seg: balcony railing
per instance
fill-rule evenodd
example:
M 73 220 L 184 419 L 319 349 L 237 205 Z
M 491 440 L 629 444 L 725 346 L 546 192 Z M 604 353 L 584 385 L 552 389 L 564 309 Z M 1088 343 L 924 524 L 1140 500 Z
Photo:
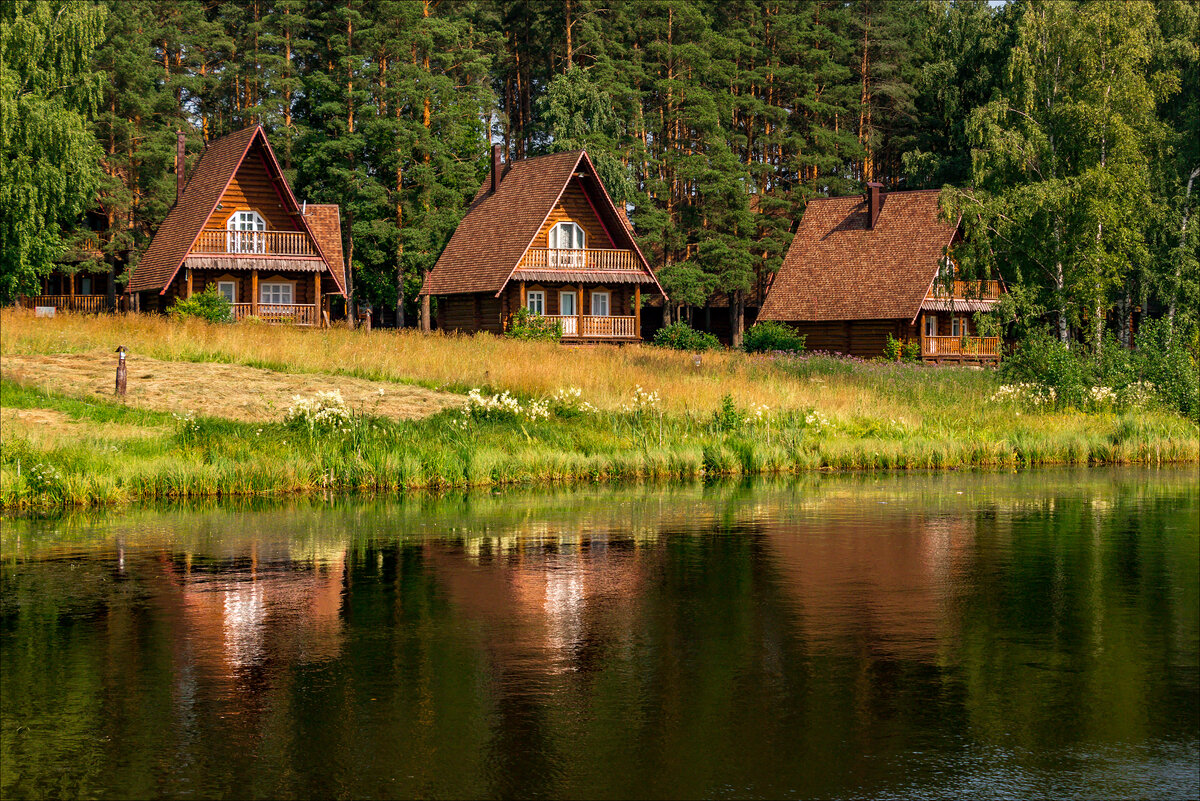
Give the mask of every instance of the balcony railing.
M 530 248 L 521 262 L 519 270 L 609 271 L 616 270 L 639 270 L 640 266 L 633 251 L 610 249 L 568 249 Z
M 318 322 L 318 307 L 314 304 L 297 304 L 235 303 L 230 305 L 234 321 L 240 321 L 252 316 L 264 322 L 290 324 L 302 326 L 316 326 Z
M 921 339 L 923 356 L 932 358 L 945 357 L 999 357 L 1001 344 L 998 337 L 925 336 Z
M 201 232 L 192 249 L 191 254 L 213 255 L 317 257 L 318 253 L 305 232 L 275 231 L 227 231 L 207 230 Z
M 25 308 L 34 309 L 40 307 L 52 307 L 58 310 L 85 313 L 97 313 L 109 310 L 107 295 L 46 295 L 26 296 L 21 299 L 21 303 Z M 117 300 L 119 305 L 122 299 L 118 297 Z
M 962 299 L 997 300 L 1000 296 L 1000 282 L 996 280 L 981 280 L 977 281 L 961 280 L 954 280 L 951 288 L 941 281 L 936 281 L 927 294 L 928 299 Z
M 545 315 L 544 315 L 544 319 L 560 324 L 564 339 L 574 338 L 587 339 L 634 339 L 640 337 L 635 316 Z

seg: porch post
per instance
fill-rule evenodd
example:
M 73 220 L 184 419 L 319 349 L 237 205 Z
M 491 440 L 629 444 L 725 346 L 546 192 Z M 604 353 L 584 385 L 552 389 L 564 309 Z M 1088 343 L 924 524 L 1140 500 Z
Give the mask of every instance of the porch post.
M 71 272 L 68 276 L 69 295 L 73 298 L 75 294 L 75 274 Z
M 519 282 L 520 302 L 520 308 L 527 308 L 527 302 L 526 285 L 525 281 Z
M 321 322 L 320 318 L 321 298 L 321 273 L 317 271 L 314 275 L 314 314 L 313 325 L 319 327 Z
M 258 271 L 255 267 L 251 272 L 251 313 L 254 317 L 258 315 L 258 301 L 259 297 L 258 284 Z
M 641 297 L 640 284 L 635 284 L 634 303 L 635 329 L 634 333 L 637 338 L 641 339 Z
M 185 298 L 191 298 L 193 294 L 193 271 L 189 266 L 186 270 L 186 293 Z

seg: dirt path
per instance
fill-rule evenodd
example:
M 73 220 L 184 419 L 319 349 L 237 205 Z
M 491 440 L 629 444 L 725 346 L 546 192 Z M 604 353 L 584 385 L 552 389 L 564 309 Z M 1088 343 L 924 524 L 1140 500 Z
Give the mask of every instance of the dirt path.
M 282 420 L 295 395 L 306 396 L 339 388 L 350 407 L 397 419 L 414 419 L 429 416 L 445 408 L 461 406 L 462 396 L 408 385 L 325 374 L 295 374 L 231 364 L 163 361 L 131 354 L 128 360 L 128 393 L 125 402 L 140 408 L 220 417 L 246 421 Z M 96 351 L 82 354 L 21 355 L 0 357 L 0 370 L 4 378 L 74 396 L 114 399 L 115 355 L 108 351 Z

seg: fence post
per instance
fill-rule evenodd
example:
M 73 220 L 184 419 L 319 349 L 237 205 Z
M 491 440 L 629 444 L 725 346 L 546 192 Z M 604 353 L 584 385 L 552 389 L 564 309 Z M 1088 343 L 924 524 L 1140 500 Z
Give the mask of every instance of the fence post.
M 115 394 L 122 397 L 126 396 L 127 379 L 126 350 L 125 346 L 119 346 L 116 350 L 118 357 L 118 361 L 116 373 Z

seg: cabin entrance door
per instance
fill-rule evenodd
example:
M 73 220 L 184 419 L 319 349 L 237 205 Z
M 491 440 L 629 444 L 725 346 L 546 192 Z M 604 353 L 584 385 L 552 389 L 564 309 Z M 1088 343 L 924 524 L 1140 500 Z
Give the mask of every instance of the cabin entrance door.
M 560 321 L 564 335 L 573 336 L 578 333 L 577 320 L 578 311 L 577 302 L 577 294 L 573 291 L 560 291 L 559 305 Z

